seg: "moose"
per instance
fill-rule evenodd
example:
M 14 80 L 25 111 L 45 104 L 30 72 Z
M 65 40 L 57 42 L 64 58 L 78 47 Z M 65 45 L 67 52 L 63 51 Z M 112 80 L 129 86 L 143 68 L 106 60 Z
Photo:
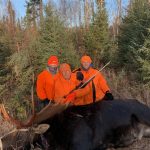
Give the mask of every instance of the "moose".
M 129 145 L 133 143 L 134 141 L 139 140 L 143 137 L 150 137 L 150 109 L 149 107 L 134 99 L 129 99 L 119 100 L 121 99 L 116 99 L 112 101 L 105 101 L 105 100 L 82 106 L 72 106 L 66 107 L 66 105 L 58 104 L 49 104 L 37 114 L 33 114 L 27 121 L 23 122 L 16 120 L 8 114 L 4 108 L 3 109 L 4 114 L 5 118 L 13 123 L 20 128 L 31 128 L 32 125 L 37 124 L 47 124 L 51 127 L 44 129 L 43 136 L 47 143 L 45 148 L 40 135 L 35 141 L 33 139 L 33 144 L 38 143 L 43 149 L 47 149 L 82 150 L 104 150 L 110 147 L 118 148 L 119 147 L 124 147 Z

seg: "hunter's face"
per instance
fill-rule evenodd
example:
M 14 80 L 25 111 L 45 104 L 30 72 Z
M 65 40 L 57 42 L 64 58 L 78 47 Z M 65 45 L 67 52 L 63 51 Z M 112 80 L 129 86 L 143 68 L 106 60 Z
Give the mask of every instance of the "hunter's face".
M 92 63 L 87 62 L 83 62 L 82 65 L 84 68 L 85 69 L 89 69 L 90 68 L 90 64 Z
M 62 76 L 63 74 L 64 79 L 69 80 L 71 77 L 71 71 L 69 70 L 64 70 L 66 71 L 62 71 Z
M 49 71 L 53 74 L 56 74 L 57 72 L 58 66 L 54 64 L 55 65 L 48 65 L 48 67 Z

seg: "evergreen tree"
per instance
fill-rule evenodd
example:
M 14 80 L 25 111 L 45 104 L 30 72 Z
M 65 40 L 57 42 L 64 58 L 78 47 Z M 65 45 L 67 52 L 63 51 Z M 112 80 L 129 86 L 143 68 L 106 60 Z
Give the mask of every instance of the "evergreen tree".
M 125 66 L 126 70 L 134 72 L 140 68 L 141 67 L 138 60 L 138 54 L 139 54 L 138 50 L 142 48 L 145 40 L 146 37 L 147 39 L 148 33 L 148 29 L 150 26 L 150 5 L 148 0 L 132 0 L 129 6 L 128 12 L 124 19 L 123 20 L 122 24 L 120 27 L 120 31 L 118 39 L 118 58 L 116 59 L 119 67 L 121 68 Z
M 36 27 L 38 22 L 41 22 L 43 19 L 43 5 L 42 0 L 31 0 L 27 2 L 26 0 L 26 9 L 27 7 L 26 12 L 26 17 L 28 26 L 32 26 Z
M 4 24 L 1 20 L 0 22 L 0 97 L 1 101 L 3 97 L 5 97 L 6 92 L 8 92 L 7 81 L 7 74 L 9 73 L 9 69 L 6 66 L 7 62 L 7 58 L 11 55 L 11 49 L 9 47 L 8 39 L 6 33 L 6 29 Z
M 4 100 L 4 99 L 7 100 L 10 95 L 10 93 L 12 89 L 11 87 L 12 83 L 11 69 L 9 68 L 7 62 L 8 64 L 9 58 L 15 50 L 16 46 L 15 31 L 16 33 L 15 18 L 15 12 L 13 8 L 10 0 L 8 0 L 6 9 L 7 15 L 3 16 L 1 20 L 0 21 L 0 56 L 0 65 L 1 63 L 0 76 L 1 81 L 0 88 L 0 99 Z M 3 101 L 5 102 L 7 101 Z
M 19 30 L 18 28 L 18 30 L 16 33 L 16 39 L 18 44 L 17 45 L 16 50 L 9 58 L 7 65 L 10 69 L 11 71 L 9 75 L 10 78 L 12 82 L 10 85 L 11 90 L 9 99 L 8 104 L 10 104 L 9 108 L 11 108 L 15 111 L 16 115 L 19 115 L 19 117 L 24 117 L 24 114 L 26 114 L 26 111 L 31 101 L 31 88 L 33 83 L 32 81 L 32 77 L 34 73 L 34 66 L 33 61 L 35 57 L 34 56 L 36 55 L 34 47 L 32 46 L 35 39 L 35 38 L 31 33 L 33 32 L 27 33 L 30 31 L 26 31 L 26 34 L 25 34 L 23 29 Z M 27 34 L 31 36 L 30 37 L 26 35 Z M 25 39 L 27 38 L 28 40 Z
M 29 104 L 31 101 L 31 87 L 33 83 L 32 82 L 32 77 L 34 73 L 36 64 L 33 62 L 36 56 L 35 49 L 36 49 L 35 44 L 37 33 L 35 29 L 35 27 L 29 26 L 25 26 L 28 24 L 23 21 L 18 20 L 18 23 L 14 17 L 15 12 L 14 11 L 12 7 L 11 3 L 9 0 L 8 14 L 2 21 L 3 25 L 1 29 L 0 36 L 0 45 L 2 45 L 1 49 L 0 49 L 2 57 L 0 55 L 0 61 L 4 62 L 3 63 L 2 67 L 4 68 L 0 73 L 1 78 L 3 78 L 3 80 L 1 80 L 2 84 L 0 87 L 1 91 L 0 94 L 0 98 L 5 100 L 5 103 L 7 103 L 11 109 L 11 112 L 14 111 L 21 117 L 23 117 L 25 113 L 26 115 L 26 110 L 25 108 L 29 106 Z
M 99 67 L 99 64 L 104 63 L 109 60 L 110 56 L 109 50 L 110 46 L 109 34 L 108 19 L 107 13 L 106 11 L 105 4 L 102 5 L 104 6 L 98 5 L 98 9 L 96 14 L 95 15 L 94 20 L 91 24 L 90 28 L 89 29 L 85 35 L 85 45 L 86 53 L 87 53 L 92 56 L 92 57 L 94 61 L 95 66 Z
M 59 58 L 60 62 L 67 62 L 75 66 L 77 64 L 78 56 L 75 51 L 74 48 L 73 43 L 70 37 L 69 29 L 68 29 L 64 26 L 64 22 L 62 21 L 61 20 L 57 14 L 57 13 L 52 7 L 50 3 L 46 5 L 45 9 L 45 13 L 44 22 L 42 26 L 41 27 L 39 41 L 38 56 L 39 56 L 38 61 L 39 67 L 40 65 L 43 69 L 50 55 L 57 55 Z
M 150 27 L 149 30 L 149 35 L 145 40 L 143 46 L 139 49 L 138 50 L 138 56 L 137 60 L 140 65 L 140 67 L 138 71 L 140 72 L 142 80 L 150 86 Z

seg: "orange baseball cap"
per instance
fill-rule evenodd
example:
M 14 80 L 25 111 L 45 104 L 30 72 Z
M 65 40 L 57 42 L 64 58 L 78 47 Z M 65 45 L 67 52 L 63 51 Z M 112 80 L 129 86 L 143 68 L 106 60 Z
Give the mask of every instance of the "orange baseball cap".
M 53 56 L 55 55 L 51 56 L 50 56 L 48 60 L 47 65 L 57 65 L 58 67 L 59 62 L 57 56 Z
M 90 57 L 86 55 L 82 56 L 80 62 L 82 62 L 80 63 L 87 62 L 91 63 L 92 61 Z

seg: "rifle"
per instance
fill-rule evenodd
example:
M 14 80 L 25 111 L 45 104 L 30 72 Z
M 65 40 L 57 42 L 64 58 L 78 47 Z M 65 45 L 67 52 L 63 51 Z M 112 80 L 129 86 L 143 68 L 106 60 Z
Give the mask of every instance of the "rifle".
M 103 67 L 99 69 L 97 73 L 91 77 L 85 82 L 82 84 L 81 83 L 76 87 L 72 90 L 66 95 L 63 97 L 65 98 L 70 94 L 76 90 L 83 88 L 85 86 L 93 80 L 97 74 L 101 71 L 107 66 L 109 65 L 111 61 L 108 62 L 108 63 L 103 66 Z

